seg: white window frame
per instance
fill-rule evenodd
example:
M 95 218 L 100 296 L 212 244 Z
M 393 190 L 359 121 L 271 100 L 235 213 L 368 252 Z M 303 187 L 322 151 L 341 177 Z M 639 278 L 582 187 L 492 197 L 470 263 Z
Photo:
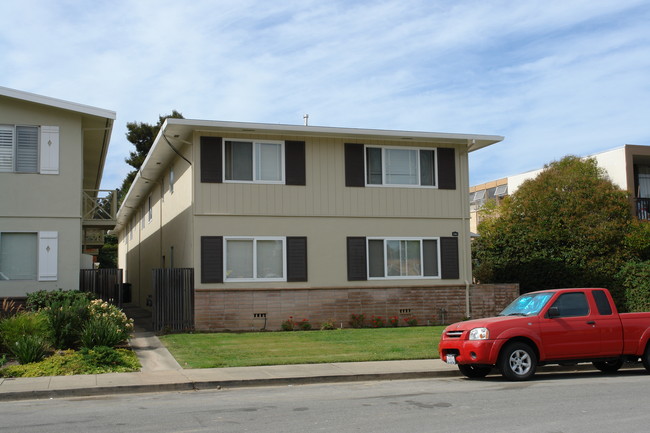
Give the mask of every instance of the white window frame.
M 368 280 L 410 280 L 433 279 L 441 279 L 441 252 L 440 237 L 366 237 L 366 265 Z M 387 254 L 386 245 L 387 241 L 420 241 L 420 276 L 389 276 L 388 271 Z M 369 246 L 372 240 L 383 240 L 384 272 L 384 277 L 374 277 L 370 276 L 370 251 Z M 437 248 L 437 262 L 438 276 L 424 276 L 424 250 L 423 248 L 425 240 L 435 240 Z
M 286 237 L 268 236 L 224 236 L 223 247 L 223 270 L 224 282 L 287 282 L 287 270 L 286 247 Z M 256 277 L 257 273 L 257 241 L 266 241 L 281 241 L 282 245 L 282 268 L 283 276 L 279 278 L 260 278 Z M 229 278 L 227 270 L 228 268 L 228 249 L 227 251 L 228 241 L 253 241 L 253 255 L 252 259 L 253 265 L 253 278 Z
M 148 197 L 148 203 L 147 220 L 150 224 L 152 222 L 153 216 L 152 200 L 152 196 L 150 194 Z
M 173 194 L 174 192 L 175 175 L 174 170 L 174 166 L 170 167 L 169 176 L 169 188 L 170 194 Z
M 9 173 L 32 174 L 39 174 L 41 171 L 41 128 L 36 125 L 27 125 L 17 124 L 15 125 L 1 124 L 0 129 L 7 131 L 11 131 L 11 170 L 0 170 L 0 173 Z M 17 142 L 17 128 L 21 127 L 26 128 L 32 128 L 36 129 L 37 142 L 36 145 L 36 166 L 34 171 L 18 171 L 17 168 L 18 158 L 17 151 L 18 153 Z
M 267 140 L 239 139 L 231 138 L 225 138 L 223 141 L 222 151 L 223 171 L 223 183 L 244 183 L 249 184 L 253 183 L 258 184 L 285 184 L 285 141 Z M 228 162 L 226 156 L 226 142 L 231 142 L 252 143 L 252 180 L 234 180 L 226 178 L 227 166 Z M 280 180 L 274 181 L 258 179 L 257 166 L 257 150 L 260 144 L 273 144 L 280 145 Z
M 438 172 L 437 161 L 438 157 L 437 148 L 404 146 L 376 145 L 364 145 L 364 181 L 366 187 L 411 188 L 415 188 L 438 189 Z M 387 183 L 386 179 L 387 175 L 385 166 L 386 160 L 385 154 L 387 150 L 408 150 L 415 151 L 416 157 L 416 168 L 417 172 L 416 177 L 418 184 L 395 184 Z M 367 148 L 381 149 L 382 179 L 382 184 L 374 184 L 368 183 L 368 165 Z M 421 150 L 433 151 L 434 185 L 422 185 L 420 155 Z
M 54 231 L 6 231 L 0 233 L 1 237 L 2 233 L 35 234 L 37 243 L 34 260 L 36 271 L 35 279 L 23 279 L 7 280 L 0 275 L 0 281 L 57 281 L 58 277 L 58 232 Z

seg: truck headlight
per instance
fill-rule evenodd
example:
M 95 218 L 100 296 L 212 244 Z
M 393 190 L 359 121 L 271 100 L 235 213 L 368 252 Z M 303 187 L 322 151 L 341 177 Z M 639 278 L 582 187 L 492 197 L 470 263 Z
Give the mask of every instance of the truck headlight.
M 489 330 L 486 328 L 482 327 L 480 328 L 475 328 L 470 331 L 469 336 L 469 340 L 484 340 L 489 339 Z

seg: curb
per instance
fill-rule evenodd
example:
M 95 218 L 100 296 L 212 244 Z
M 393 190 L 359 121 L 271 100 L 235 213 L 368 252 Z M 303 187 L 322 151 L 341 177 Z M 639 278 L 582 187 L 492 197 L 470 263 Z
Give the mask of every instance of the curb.
M 22 391 L 0 393 L 0 401 L 14 401 L 38 399 L 68 398 L 73 397 L 89 397 L 107 395 L 164 392 L 177 392 L 245 388 L 252 387 L 297 385 L 327 383 L 338 383 L 380 380 L 399 380 L 425 378 L 454 377 L 460 376 L 460 372 L 453 370 L 447 371 L 435 371 L 365 374 L 316 376 L 306 377 L 257 379 L 243 380 L 201 381 L 192 381 L 175 383 L 159 384 L 94 387 Z

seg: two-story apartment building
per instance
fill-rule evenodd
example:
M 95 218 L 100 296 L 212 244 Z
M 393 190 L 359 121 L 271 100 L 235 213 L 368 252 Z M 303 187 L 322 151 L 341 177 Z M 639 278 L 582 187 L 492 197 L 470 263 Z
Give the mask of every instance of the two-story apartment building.
M 630 199 L 631 213 L 638 219 L 642 221 L 650 221 L 650 146 L 644 145 L 627 145 L 621 146 L 587 156 L 595 159 L 599 167 L 603 168 L 614 184 L 629 192 Z M 498 201 L 507 195 L 514 193 L 524 181 L 535 178 L 544 168 L 534 170 L 514 175 L 470 187 L 470 200 L 471 230 L 476 233 L 481 217 L 480 209 L 489 199 Z
M 467 314 L 465 300 L 471 275 L 468 188 L 468 153 L 502 140 L 500 136 L 281 125 L 176 119 L 166 120 L 118 213 L 119 263 L 133 289 L 133 300 L 144 307 L 153 294 L 152 268 L 194 268 L 195 320 L 196 329 L 275 329 L 290 316 L 308 318 L 316 324 L 332 319 L 346 326 L 349 314 L 414 315 L 422 321 L 438 321 L 440 312 L 460 318 Z M 446 312 L 447 301 L 456 309 Z
M 92 266 L 92 260 L 82 252 L 92 245 L 93 230 L 112 228 L 108 203 L 101 210 L 97 205 L 102 196 L 99 191 L 101 178 L 115 116 L 115 112 L 11 89 L 0 87 L 0 297 L 20 298 L 35 290 L 78 289 L 80 269 L 84 266 Z

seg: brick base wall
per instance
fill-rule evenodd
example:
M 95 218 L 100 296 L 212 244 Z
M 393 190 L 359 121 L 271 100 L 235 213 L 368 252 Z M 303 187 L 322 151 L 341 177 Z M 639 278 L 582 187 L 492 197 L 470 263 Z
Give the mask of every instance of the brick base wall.
M 308 319 L 314 328 L 318 329 L 323 321 L 333 321 L 337 327 L 348 327 L 351 314 L 364 314 L 367 320 L 372 316 L 390 317 L 399 316 L 401 326 L 405 325 L 403 318 L 415 316 L 420 324 L 446 324 L 465 319 L 466 313 L 466 286 L 432 286 L 428 287 L 385 288 L 357 288 L 262 290 L 195 290 L 195 329 L 206 331 L 239 330 L 279 330 L 282 322 L 291 316 L 296 320 Z M 515 284 L 503 285 L 470 285 L 471 318 L 491 317 L 500 311 L 519 295 L 519 287 Z

